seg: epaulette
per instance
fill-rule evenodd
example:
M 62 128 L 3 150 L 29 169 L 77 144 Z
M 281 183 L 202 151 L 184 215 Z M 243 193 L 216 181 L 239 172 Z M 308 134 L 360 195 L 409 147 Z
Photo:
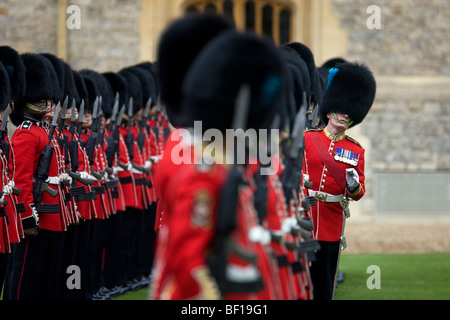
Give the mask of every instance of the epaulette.
M 361 144 L 359 142 L 352 138 L 346 135 L 346 138 L 351 141 L 353 142 L 362 148 L 363 148 Z
M 30 129 L 33 124 L 33 122 L 29 120 L 25 120 L 25 122 L 24 120 L 20 126 L 21 129 Z

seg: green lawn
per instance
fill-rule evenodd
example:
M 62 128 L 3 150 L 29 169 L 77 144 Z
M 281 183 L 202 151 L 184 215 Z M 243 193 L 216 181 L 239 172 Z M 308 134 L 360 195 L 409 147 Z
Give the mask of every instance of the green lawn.
M 450 300 L 450 254 L 342 254 L 341 258 L 340 269 L 345 272 L 345 281 L 337 287 L 335 297 L 336 300 Z M 375 273 L 372 272 L 367 273 L 367 268 L 372 265 L 379 266 L 380 274 L 380 289 L 368 289 L 367 284 L 367 279 Z
M 335 300 L 450 300 L 450 254 L 345 254 L 341 255 L 340 268 L 345 274 L 345 281 L 337 287 Z M 368 267 L 373 265 L 378 266 L 380 271 L 379 276 L 380 289 L 367 289 L 367 279 L 375 274 L 373 272 L 367 273 Z M 130 292 L 116 298 L 114 300 L 145 300 L 148 296 L 148 287 L 134 292 Z

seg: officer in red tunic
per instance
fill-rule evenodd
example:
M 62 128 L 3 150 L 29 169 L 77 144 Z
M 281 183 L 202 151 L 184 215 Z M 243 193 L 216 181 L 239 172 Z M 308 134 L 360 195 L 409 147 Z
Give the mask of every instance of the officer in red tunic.
M 364 178 L 364 171 L 365 153 L 363 147 L 356 141 L 346 135 L 346 130 L 360 123 L 368 113 L 374 100 L 376 88 L 375 80 L 370 70 L 365 65 L 354 63 L 342 63 L 329 70 L 328 83 L 319 109 L 319 113 L 322 123 L 326 124 L 326 128 L 315 130 L 305 131 L 305 149 L 303 165 L 303 173 L 312 183 L 312 187 L 305 192 L 305 196 L 313 196 L 317 203 L 308 211 L 314 223 L 314 236 L 320 243 L 321 248 L 316 255 L 316 261 L 312 263 L 311 272 L 314 289 L 314 299 L 332 299 L 343 228 L 345 224 L 345 215 L 348 210 L 348 201 L 353 200 L 359 200 L 365 193 Z

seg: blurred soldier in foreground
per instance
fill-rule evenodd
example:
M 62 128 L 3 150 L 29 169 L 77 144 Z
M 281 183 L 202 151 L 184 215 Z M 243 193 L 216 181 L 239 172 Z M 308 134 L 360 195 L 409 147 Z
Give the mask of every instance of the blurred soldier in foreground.
M 160 294 L 153 298 L 166 299 L 258 299 L 272 299 L 274 289 L 271 280 L 270 259 L 267 248 L 270 241 L 270 233 L 262 226 L 253 203 L 255 187 L 253 167 L 248 166 L 249 157 L 245 156 L 245 163 L 239 164 L 235 160 L 230 162 L 231 151 L 220 144 L 216 150 L 215 159 L 227 160 L 228 164 L 202 157 L 197 164 L 185 164 L 167 187 L 167 198 L 165 202 L 171 215 L 167 220 L 166 271 L 162 277 Z M 273 44 L 263 39 L 233 31 L 226 31 L 206 45 L 190 68 L 183 85 L 184 98 L 183 105 L 192 123 L 195 119 L 202 122 L 202 134 L 209 129 L 215 129 L 223 135 L 228 128 L 239 129 L 268 129 L 280 98 L 284 80 L 284 66 Z M 183 139 L 178 145 L 187 144 L 184 151 L 194 149 L 202 154 L 207 146 L 202 141 Z M 237 144 L 235 152 L 248 152 L 244 145 Z

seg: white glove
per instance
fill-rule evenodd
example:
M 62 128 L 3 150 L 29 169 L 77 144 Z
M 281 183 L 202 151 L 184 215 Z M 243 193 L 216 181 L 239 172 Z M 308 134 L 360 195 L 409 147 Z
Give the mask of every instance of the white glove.
M 358 185 L 359 181 L 359 177 L 356 170 L 353 168 L 349 168 L 347 169 L 346 170 L 346 181 L 348 186 L 352 189 L 353 189 Z
M 249 230 L 249 240 L 253 242 L 258 242 L 262 244 L 263 245 L 267 245 L 270 243 L 271 239 L 270 232 L 263 227 L 259 225 L 256 225 Z

